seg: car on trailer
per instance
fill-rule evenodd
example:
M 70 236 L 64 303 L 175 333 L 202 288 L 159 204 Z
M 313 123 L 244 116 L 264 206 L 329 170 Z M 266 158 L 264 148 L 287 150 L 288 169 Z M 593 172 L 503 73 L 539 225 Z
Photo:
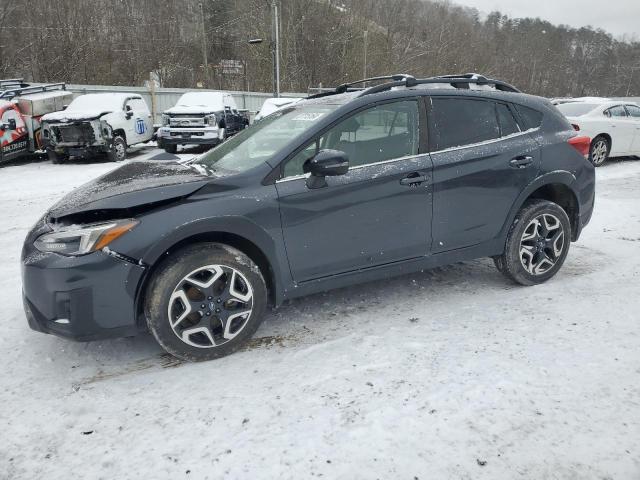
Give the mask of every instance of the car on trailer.
M 268 306 L 278 307 L 287 299 L 480 257 L 492 257 L 499 272 L 520 285 L 538 285 L 555 277 L 591 217 L 594 208 L 595 168 L 587 159 L 590 138 L 581 136 L 547 99 L 523 94 L 507 83 L 473 74 L 419 79 L 406 75 L 383 77 L 348 84 L 285 107 L 208 152 L 187 162 L 136 162 L 125 165 L 79 188 L 53 206 L 29 232 L 21 255 L 25 314 L 32 329 L 80 340 L 133 335 L 148 328 L 165 351 L 186 360 L 206 360 L 226 355 L 240 348 L 258 328 Z M 356 87 L 363 83 L 385 82 L 365 88 Z
M 22 78 L 0 80 L 0 164 L 33 155 L 42 150 L 41 121 L 43 115 L 53 112 L 63 110 L 73 97 L 72 93 L 67 91 L 64 83 L 44 84 L 33 85 L 25 82 Z

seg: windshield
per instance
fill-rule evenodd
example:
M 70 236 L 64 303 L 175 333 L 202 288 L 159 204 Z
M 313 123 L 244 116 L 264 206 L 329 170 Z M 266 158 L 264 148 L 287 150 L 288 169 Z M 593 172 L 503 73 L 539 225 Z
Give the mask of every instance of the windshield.
M 69 105 L 65 111 L 72 112 L 89 110 L 94 111 L 114 111 L 122 109 L 125 98 L 121 95 L 101 94 L 89 94 L 76 97 Z
M 581 116 L 589 113 L 599 106 L 598 104 L 582 103 L 574 102 L 576 103 L 566 103 L 558 105 L 557 108 L 566 116 Z
M 209 107 L 220 110 L 224 110 L 223 98 L 222 94 L 218 92 L 189 92 L 182 95 L 176 104 L 179 106 L 202 106 Z
M 336 109 L 339 105 L 315 105 L 309 106 L 287 107 L 276 112 L 249 127 L 214 149 L 195 159 L 193 163 L 202 165 L 210 171 L 230 171 L 234 173 L 239 173 L 255 167 L 266 161 L 288 143 L 304 133 L 320 119 Z

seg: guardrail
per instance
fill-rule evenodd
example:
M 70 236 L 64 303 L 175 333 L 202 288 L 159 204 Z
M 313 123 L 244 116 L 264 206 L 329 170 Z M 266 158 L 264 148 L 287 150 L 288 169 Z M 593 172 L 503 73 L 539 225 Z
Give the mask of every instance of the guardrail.
M 77 95 L 93 93 L 118 92 L 133 93 L 140 94 L 144 99 L 154 115 L 154 123 L 161 123 L 161 116 L 162 112 L 174 106 L 181 95 L 187 92 L 194 91 L 207 91 L 202 89 L 168 88 L 159 88 L 152 92 L 146 87 L 91 85 L 67 84 L 66 89 Z M 225 91 L 233 96 L 239 109 L 244 109 L 249 111 L 251 116 L 251 120 L 260 109 L 267 98 L 272 98 L 272 94 L 259 92 L 229 91 Z M 306 97 L 306 94 L 298 93 L 282 93 L 281 96 L 286 97 Z

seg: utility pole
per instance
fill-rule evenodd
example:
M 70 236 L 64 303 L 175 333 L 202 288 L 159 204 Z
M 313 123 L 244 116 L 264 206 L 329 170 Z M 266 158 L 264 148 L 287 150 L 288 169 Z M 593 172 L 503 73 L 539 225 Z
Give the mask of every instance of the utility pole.
M 273 85 L 274 97 L 279 98 L 280 96 L 280 62 L 279 29 L 279 20 L 277 0 L 272 0 L 271 4 L 272 16 L 272 44 L 273 66 L 274 70 L 273 75 Z
M 199 6 L 201 19 L 202 31 L 202 45 L 203 63 L 204 83 L 203 81 L 204 88 L 208 88 L 209 84 L 208 66 L 207 49 L 206 33 L 204 17 L 203 3 L 200 1 Z
M 364 29 L 363 38 L 364 45 L 363 48 L 363 79 L 367 79 L 367 61 L 368 35 L 368 31 Z

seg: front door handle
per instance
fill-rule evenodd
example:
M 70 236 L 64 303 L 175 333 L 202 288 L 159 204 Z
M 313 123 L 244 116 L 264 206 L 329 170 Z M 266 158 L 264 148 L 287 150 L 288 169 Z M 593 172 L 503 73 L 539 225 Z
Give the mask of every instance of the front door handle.
M 420 184 L 429 180 L 429 176 L 421 172 L 414 172 L 405 177 L 400 180 L 400 185 L 407 186 L 416 187 L 420 185 Z
M 532 164 L 533 162 L 533 157 L 529 156 L 526 156 L 522 155 L 524 156 L 519 156 L 512 159 L 509 163 L 511 167 L 520 169 L 525 168 Z

